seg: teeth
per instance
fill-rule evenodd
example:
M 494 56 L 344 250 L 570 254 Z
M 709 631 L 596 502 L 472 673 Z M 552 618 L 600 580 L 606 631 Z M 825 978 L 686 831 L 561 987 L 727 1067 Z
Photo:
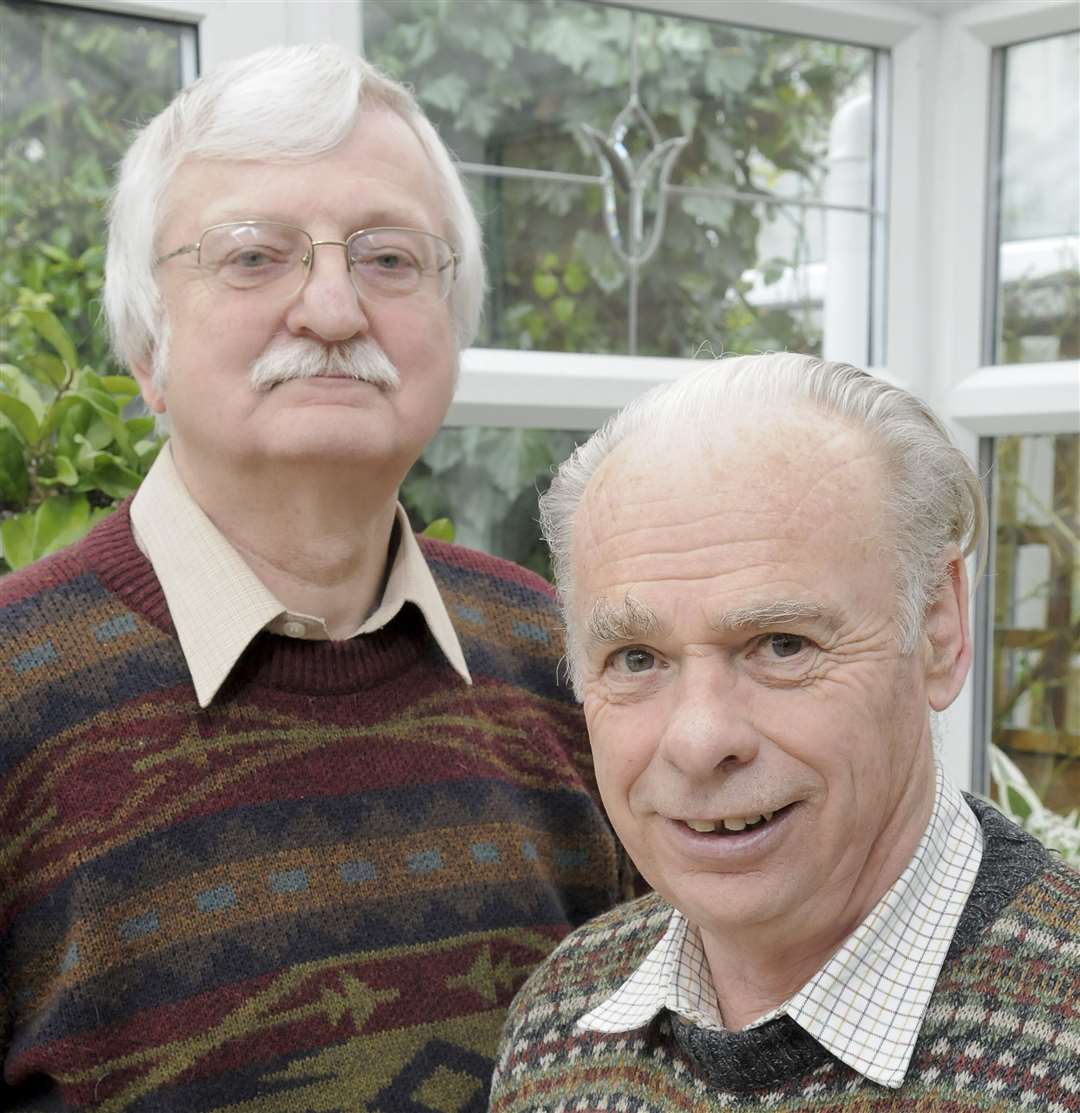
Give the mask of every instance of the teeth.
M 689 828 L 699 833 L 712 833 L 718 829 L 722 829 L 732 832 L 738 832 L 771 820 L 776 813 L 772 811 L 767 811 L 762 813 L 738 817 L 732 817 L 716 821 L 708 820 L 688 819 L 684 821 Z
M 716 824 L 711 821 L 686 820 L 686 825 L 696 832 L 709 833 L 716 831 Z

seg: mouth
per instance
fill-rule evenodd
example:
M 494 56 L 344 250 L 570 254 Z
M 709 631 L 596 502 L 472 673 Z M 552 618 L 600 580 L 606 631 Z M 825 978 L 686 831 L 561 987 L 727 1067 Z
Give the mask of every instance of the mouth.
M 773 811 L 768 811 L 738 815 L 731 815 L 713 819 L 688 818 L 679 821 L 686 827 L 695 832 L 702 834 L 715 834 L 725 838 L 761 829 L 778 820 L 795 807 L 797 803 L 791 803 Z

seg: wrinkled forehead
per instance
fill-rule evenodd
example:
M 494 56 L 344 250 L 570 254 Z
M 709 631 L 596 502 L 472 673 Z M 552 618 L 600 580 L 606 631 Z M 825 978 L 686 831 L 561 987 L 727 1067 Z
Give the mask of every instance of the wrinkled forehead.
M 708 575 L 711 562 L 719 568 L 737 568 L 741 552 L 748 561 L 792 549 L 831 551 L 865 544 L 878 546 L 884 533 L 884 470 L 880 455 L 864 432 L 816 412 L 796 410 L 785 414 L 749 413 L 714 429 L 695 428 L 663 433 L 646 427 L 628 437 L 606 458 L 591 479 L 576 514 L 574 548 L 579 588 L 632 575 L 632 570 L 649 561 L 649 569 L 662 572 L 665 554 L 676 573 Z
M 369 227 L 377 224 L 416 227 L 448 235 L 446 204 L 436 166 L 424 141 L 409 121 L 389 107 L 377 104 L 361 108 L 345 136 L 329 150 L 313 146 L 309 157 L 294 151 L 287 157 L 274 154 L 269 144 L 265 158 L 190 157 L 179 165 L 166 188 L 158 229 L 179 222 L 206 225 L 228 220 L 260 217 L 304 225 L 306 214 L 322 208 L 338 213 L 346 223 Z M 317 187 L 311 186 L 313 168 Z

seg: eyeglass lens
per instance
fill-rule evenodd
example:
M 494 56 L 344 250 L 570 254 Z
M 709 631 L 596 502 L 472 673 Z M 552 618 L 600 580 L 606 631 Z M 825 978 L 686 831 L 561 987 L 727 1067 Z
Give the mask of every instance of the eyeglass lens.
M 312 262 L 314 247 L 333 245 L 313 242 L 306 232 L 293 226 L 271 222 L 238 222 L 207 229 L 200 242 L 199 264 L 213 280 L 234 289 L 255 289 L 284 286 L 290 295 L 302 288 Z M 347 242 L 349 271 L 354 285 L 362 296 L 397 297 L 428 289 L 436 297 L 445 297 L 453 280 L 453 255 L 448 245 L 438 237 L 417 230 L 386 228 L 354 233 Z

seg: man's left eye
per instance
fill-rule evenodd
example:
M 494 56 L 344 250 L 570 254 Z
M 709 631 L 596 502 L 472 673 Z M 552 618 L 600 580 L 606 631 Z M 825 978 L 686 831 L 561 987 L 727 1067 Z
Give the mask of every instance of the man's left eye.
M 766 640 L 774 655 L 780 658 L 786 658 L 795 656 L 803 650 L 808 640 L 800 636 L 782 633 L 768 635 Z
M 420 268 L 414 259 L 407 253 L 395 250 L 388 249 L 372 255 L 361 261 L 365 265 L 369 265 L 383 271 L 395 271 L 416 270 Z

